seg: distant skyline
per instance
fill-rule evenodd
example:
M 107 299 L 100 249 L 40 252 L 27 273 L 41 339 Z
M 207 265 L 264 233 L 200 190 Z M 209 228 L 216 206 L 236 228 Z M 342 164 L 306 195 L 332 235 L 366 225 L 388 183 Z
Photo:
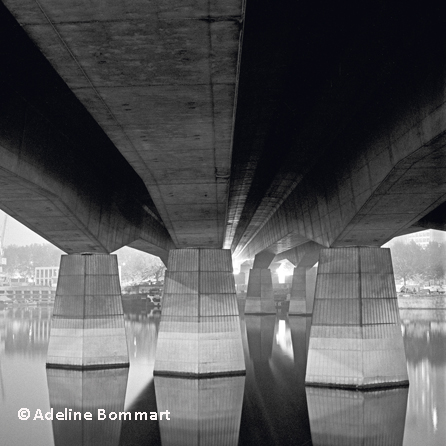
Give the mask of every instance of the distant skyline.
M 52 244 L 13 218 L 8 215 L 6 223 L 6 229 L 5 233 L 4 246 L 14 245 L 23 246 L 33 244 L 35 243 L 40 244 L 45 243 Z M 0 231 L 3 231 L 3 227 L 5 211 L 0 210 Z

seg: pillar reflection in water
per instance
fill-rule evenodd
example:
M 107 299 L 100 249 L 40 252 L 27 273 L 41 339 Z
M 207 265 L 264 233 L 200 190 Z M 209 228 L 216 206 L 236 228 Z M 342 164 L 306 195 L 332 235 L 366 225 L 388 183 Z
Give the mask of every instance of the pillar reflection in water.
M 261 316 L 259 315 L 246 315 L 244 316 L 247 334 L 249 353 L 249 361 L 252 365 L 253 362 L 267 362 L 271 358 L 276 320 L 276 316 L 272 315 Z
M 190 446 L 197 445 L 203 446 L 238 445 L 242 405 L 245 381 L 245 376 L 222 377 L 207 379 L 190 379 L 155 376 L 155 389 L 158 412 L 169 410 L 170 421 L 164 418 L 159 421 L 162 446 L 169 446 L 186 445 Z
M 398 388 L 389 390 L 362 392 L 358 391 L 311 387 L 307 387 L 306 392 L 313 446 L 357 446 L 363 444 L 386 446 L 401 446 L 403 442 L 407 403 L 408 388 Z
M 445 347 L 446 341 L 446 310 L 402 310 L 401 313 L 406 351 L 408 359 L 408 366 L 411 383 L 409 391 L 406 430 L 405 437 L 405 446 L 417 446 L 421 444 L 432 446 L 441 446 L 445 445 L 446 431 L 445 415 L 446 411 L 446 351 Z
M 52 308 L 40 306 L 29 306 L 22 305 L 18 306 L 0 309 L 0 352 L 4 352 L 6 356 L 41 357 L 46 356 L 48 342 L 50 330 L 51 316 Z
M 289 322 L 292 339 L 294 355 L 294 369 L 299 378 L 299 381 L 304 387 L 308 350 L 311 326 L 311 317 L 307 316 L 291 316 L 287 321 Z
M 126 395 L 126 407 L 128 407 L 140 398 L 140 396 L 153 380 L 153 369 L 155 360 L 155 356 L 157 336 L 160 318 L 160 314 L 159 310 L 155 311 L 146 308 L 145 302 L 137 301 L 124 301 L 125 323 L 128 345 L 130 364 L 128 384 Z
M 245 315 L 248 343 L 247 360 L 247 376 L 243 407 L 243 416 L 240 437 L 240 444 L 247 445 L 272 444 L 288 445 L 295 444 L 305 444 L 310 441 L 308 416 L 304 386 L 306 354 L 306 346 L 307 318 L 296 316 L 288 317 L 287 313 L 280 312 L 276 315 Z
M 119 418 L 111 421 L 108 417 L 104 420 L 98 420 L 97 414 L 99 409 L 104 409 L 107 415 L 111 412 L 117 412 L 124 411 L 124 405 L 128 374 L 128 368 L 111 368 L 113 369 L 89 370 L 85 371 L 62 369 L 47 369 L 47 376 L 50 405 L 53 409 L 54 414 L 52 423 L 55 446 L 114 446 L 119 444 L 122 422 Z M 56 412 L 64 412 L 65 408 L 72 409 L 72 413 L 79 411 L 82 415 L 86 412 L 90 412 L 93 416 L 91 421 L 85 420 L 56 420 Z

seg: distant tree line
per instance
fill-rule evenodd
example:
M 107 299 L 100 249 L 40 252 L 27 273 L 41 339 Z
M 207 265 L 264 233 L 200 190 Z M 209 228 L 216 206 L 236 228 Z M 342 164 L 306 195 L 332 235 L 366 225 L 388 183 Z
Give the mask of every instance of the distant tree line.
M 49 244 L 32 244 L 24 246 L 10 245 L 4 248 L 4 256 L 7 260 L 6 265 L 3 265 L 3 271 L 14 277 L 16 276 L 30 279 L 34 278 L 35 267 L 50 267 L 55 266 L 59 267 L 60 263 L 60 256 L 65 253 L 53 245 Z M 118 263 L 121 267 L 121 277 L 122 281 L 132 285 L 148 281 L 161 281 L 164 277 L 165 267 L 159 258 L 149 254 L 126 247 L 117 250 Z
M 422 282 L 428 282 L 433 284 L 439 282 L 444 281 L 446 272 L 446 244 L 443 243 L 431 242 L 424 248 L 412 241 L 408 245 L 398 241 L 391 246 L 391 251 L 395 277 L 403 280 L 405 286 L 407 280 L 413 279 Z
M 401 242 L 394 243 L 391 247 L 392 258 L 395 277 L 403 280 L 405 285 L 407 280 L 413 279 L 422 282 L 437 283 L 445 280 L 446 270 L 446 244 L 431 242 L 424 248 L 412 241 L 411 243 L 405 244 Z M 30 279 L 34 278 L 35 267 L 43 267 L 60 266 L 60 256 L 65 253 L 51 244 L 32 244 L 25 246 L 10 245 L 4 248 L 4 256 L 7 260 L 7 264 L 3 266 L 3 271 L 13 276 L 18 276 Z M 131 285 L 149 281 L 161 281 L 164 277 L 165 267 L 159 258 L 143 252 L 125 247 L 117 251 L 118 262 L 121 267 L 121 280 Z
M 118 263 L 121 268 L 121 281 L 131 285 L 138 284 L 149 281 L 157 282 L 163 280 L 166 267 L 158 257 L 131 248 L 125 247 L 117 251 L 118 259 Z
M 33 244 L 24 246 L 10 245 L 4 248 L 4 257 L 6 257 L 7 261 L 6 265 L 3 265 L 3 271 L 12 276 L 18 276 L 30 279 L 35 277 L 34 276 L 35 267 L 44 267 L 59 266 L 60 262 L 60 256 L 65 253 L 51 244 Z

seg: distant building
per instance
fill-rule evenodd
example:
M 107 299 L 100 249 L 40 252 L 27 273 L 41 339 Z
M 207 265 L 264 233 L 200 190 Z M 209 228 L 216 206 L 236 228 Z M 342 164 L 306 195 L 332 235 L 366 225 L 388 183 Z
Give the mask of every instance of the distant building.
M 35 267 L 35 285 L 42 286 L 51 286 L 55 287 L 57 284 L 59 272 L 59 267 Z
M 394 238 L 390 243 L 389 241 L 389 246 L 398 241 L 405 243 L 409 243 L 413 241 L 424 248 L 431 242 L 446 243 L 446 232 L 442 231 L 434 230 L 427 230 L 409 234 Z
M 23 285 L 12 284 L 9 286 L 0 288 L 0 302 L 5 302 L 28 303 L 34 302 L 41 303 L 50 302 L 54 301 L 55 295 L 55 289 L 52 287 L 36 286 L 27 284 Z
M 157 282 L 153 281 L 149 281 L 144 283 L 135 285 L 126 286 L 122 288 L 122 294 L 147 294 L 153 296 L 158 295 L 162 295 L 163 290 L 164 286 L 164 281 L 159 281 Z
M 54 266 L 50 267 L 35 267 L 34 281 L 35 285 L 40 286 L 49 286 L 56 287 L 57 285 L 59 273 L 59 267 Z M 118 266 L 119 277 L 121 277 L 121 266 Z
M 28 280 L 24 277 L 9 277 L 8 280 L 10 286 L 24 286 L 28 285 Z M 5 285 L 8 285 L 8 283 L 5 283 Z

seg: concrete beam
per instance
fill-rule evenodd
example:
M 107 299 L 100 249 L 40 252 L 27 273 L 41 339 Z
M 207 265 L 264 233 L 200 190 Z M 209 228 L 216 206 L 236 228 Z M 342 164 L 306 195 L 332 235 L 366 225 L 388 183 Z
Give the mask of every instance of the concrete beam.
M 353 6 L 347 14 L 340 8 L 335 8 L 328 2 L 322 7 L 284 2 L 279 9 L 272 7 L 268 1 L 259 0 L 254 3 L 248 3 L 246 8 L 236 121 L 235 126 L 232 174 L 230 185 L 229 210 L 225 246 L 238 255 L 303 178 L 325 158 L 326 154 L 340 149 L 331 147 L 344 132 L 348 134 L 350 125 L 362 111 L 364 105 L 374 101 L 382 92 L 382 83 L 388 83 L 403 57 L 409 56 L 412 63 L 415 51 L 406 49 L 419 40 L 402 32 L 405 38 L 401 43 L 398 38 L 403 19 L 397 25 L 392 23 L 392 7 L 370 10 L 366 21 Z M 360 32 L 355 24 L 361 21 Z M 393 45 L 397 45 L 398 51 L 394 52 Z M 287 250 L 296 245 L 288 244 Z M 363 37 L 355 38 L 359 32 Z
M 54 66 L 63 79 L 143 181 L 176 247 L 222 248 L 226 218 L 226 203 L 230 171 L 233 118 L 235 108 L 243 2 L 235 0 L 214 3 L 192 2 L 169 2 L 163 6 L 149 2 L 125 2 L 114 0 L 99 4 L 72 1 L 63 6 L 57 0 L 43 0 L 38 3 L 27 0 L 4 1 L 20 24 Z
M 0 5 L 0 27 L 2 36 L 0 48 L 4 62 L 0 68 L 0 183 L 3 191 L 0 198 L 0 208 L 66 252 L 110 252 L 138 240 L 140 249 L 164 256 L 173 244 L 142 181 L 42 55 L 4 6 Z
M 424 229 L 433 229 L 446 231 L 446 203 L 443 203 L 421 219 L 414 225 Z
M 252 268 L 261 268 L 265 269 L 269 267 L 271 263 L 274 259 L 275 258 L 275 254 L 267 251 L 263 251 L 255 256 L 254 259 Z
M 267 249 L 278 253 L 311 239 L 326 247 L 363 244 L 379 246 L 436 209 L 446 201 L 444 171 L 445 94 L 444 89 L 446 48 L 438 43 L 438 30 L 431 26 L 416 30 L 418 36 L 404 39 L 404 30 L 410 28 L 409 21 L 396 24 L 383 10 L 366 21 L 367 37 L 362 44 L 332 55 L 336 61 L 326 79 L 327 83 L 316 86 L 310 81 L 303 82 L 304 88 L 313 88 L 312 102 L 301 112 L 298 101 L 305 93 L 288 84 L 286 93 L 273 102 L 284 115 L 282 121 L 289 125 L 271 124 L 271 134 L 252 135 L 255 156 L 244 145 L 242 155 L 247 165 L 240 166 L 240 176 L 247 169 L 256 169 L 248 163 L 251 158 L 265 164 L 255 181 L 255 188 L 244 196 L 253 196 L 258 207 L 250 203 L 240 213 L 240 223 L 232 242 L 233 252 L 241 261 Z M 425 14 L 434 22 L 433 9 L 411 10 L 406 13 L 413 19 Z M 242 186 L 249 189 L 237 176 L 233 182 L 236 190 Z M 261 183 L 262 177 L 268 177 L 270 184 Z M 241 206 L 234 196 L 234 205 Z M 298 113 L 305 113 L 305 119 Z
M 393 128 L 389 126 L 376 137 L 350 157 L 348 162 L 342 165 L 335 162 L 321 164 L 313 176 L 309 175 L 295 188 L 282 205 L 238 256 L 240 260 L 263 250 L 277 251 L 287 240 L 300 237 L 305 240 L 312 240 L 324 246 L 341 246 L 362 244 L 380 246 L 406 228 L 416 223 L 446 200 L 446 151 L 445 146 L 446 122 L 442 117 L 446 112 L 446 100 L 441 96 L 435 99 L 441 103 L 437 108 L 424 104 L 414 112 L 415 116 L 406 113 Z
M 275 256 L 274 261 L 278 261 L 286 259 L 290 261 L 295 267 L 303 267 L 310 268 L 314 266 L 317 262 L 319 258 L 319 254 L 321 249 L 323 249 L 323 245 L 310 241 L 309 242 L 302 244 L 291 249 L 280 253 Z

